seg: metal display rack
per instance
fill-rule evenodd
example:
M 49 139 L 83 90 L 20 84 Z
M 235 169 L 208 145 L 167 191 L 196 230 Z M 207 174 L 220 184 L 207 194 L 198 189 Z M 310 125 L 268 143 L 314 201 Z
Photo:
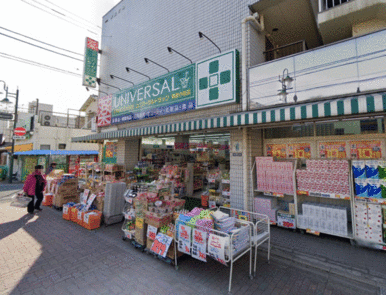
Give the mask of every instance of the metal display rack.
M 240 228 L 232 232 L 231 234 L 213 229 L 208 228 L 196 225 L 192 223 L 187 222 L 177 219 L 176 224 L 180 225 L 184 225 L 189 227 L 193 229 L 197 229 L 208 233 L 208 237 L 212 235 L 226 240 L 226 245 L 228 245 L 224 250 L 224 256 L 225 258 L 222 262 L 227 265 L 230 264 L 230 269 L 229 284 L 228 291 L 231 292 L 233 271 L 233 264 L 243 256 L 249 252 L 250 257 L 249 260 L 249 275 L 252 280 L 252 249 L 254 245 L 252 238 L 254 230 L 254 224 L 251 222 L 245 221 L 238 219 L 237 221 L 240 226 Z M 237 251 L 233 251 L 233 246 L 238 243 L 238 235 L 243 233 L 247 233 L 249 242 L 245 247 Z M 174 246 L 175 256 L 175 263 L 176 269 L 178 266 L 177 251 L 179 243 L 183 242 L 179 240 L 178 235 L 175 235 L 175 242 Z M 190 243 L 190 248 L 188 248 L 191 256 L 193 249 L 193 243 Z M 210 256 L 208 248 L 206 248 L 205 256 Z

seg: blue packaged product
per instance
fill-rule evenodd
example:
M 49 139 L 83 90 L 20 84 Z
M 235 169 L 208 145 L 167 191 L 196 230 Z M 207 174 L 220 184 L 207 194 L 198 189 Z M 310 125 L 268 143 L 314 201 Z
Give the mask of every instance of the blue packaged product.
M 366 174 L 367 178 L 375 179 L 379 179 L 378 162 L 377 160 L 366 160 L 365 164 L 366 168 Z
M 382 198 L 382 194 L 381 183 L 379 179 L 369 179 L 367 180 L 368 184 L 368 197 L 371 198 L 377 198 L 381 199 Z
M 366 178 L 366 168 L 365 161 L 357 160 L 353 160 L 352 162 L 352 166 L 354 178 Z
M 356 196 L 363 197 L 368 197 L 368 188 L 367 179 L 362 179 L 358 178 L 360 179 L 355 179 L 355 192 Z

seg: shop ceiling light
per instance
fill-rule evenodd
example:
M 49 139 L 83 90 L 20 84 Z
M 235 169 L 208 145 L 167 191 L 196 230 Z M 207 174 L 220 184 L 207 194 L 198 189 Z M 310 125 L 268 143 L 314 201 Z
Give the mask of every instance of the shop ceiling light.
M 131 68 L 127 67 L 125 68 L 128 73 L 131 71 L 135 72 L 146 77 L 150 80 L 151 78 L 149 76 L 135 70 Z
M 190 61 L 191 65 L 193 63 L 191 59 L 190 59 L 184 55 L 175 50 L 170 47 L 167 47 L 167 48 L 169 52 L 170 53 L 172 54 L 174 52 L 178 54 L 186 59 Z
M 167 68 L 151 60 L 147 58 L 144 58 L 145 62 L 148 64 L 150 62 L 152 62 L 154 64 L 158 65 L 158 66 L 163 68 L 169 72 L 170 72 Z

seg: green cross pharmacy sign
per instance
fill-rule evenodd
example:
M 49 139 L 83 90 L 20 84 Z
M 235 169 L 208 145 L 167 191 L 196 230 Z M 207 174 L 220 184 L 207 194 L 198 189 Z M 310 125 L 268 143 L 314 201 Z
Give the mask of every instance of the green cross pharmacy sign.
M 197 63 L 196 72 L 197 70 L 197 93 L 196 108 L 210 107 L 222 104 L 230 103 L 239 101 L 239 90 L 238 92 L 239 83 L 238 74 L 239 76 L 238 66 L 239 54 L 237 50 L 232 50 Z

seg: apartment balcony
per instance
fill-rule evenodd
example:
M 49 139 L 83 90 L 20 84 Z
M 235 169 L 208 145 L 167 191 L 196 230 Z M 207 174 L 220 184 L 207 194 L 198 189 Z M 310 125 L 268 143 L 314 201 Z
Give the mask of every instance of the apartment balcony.
M 386 0 L 318 0 L 319 11 L 317 19 L 318 28 L 324 43 L 326 44 L 368 33 L 381 29 L 386 28 Z
M 386 91 L 386 29 L 377 32 L 349 39 L 302 52 L 260 64 L 249 69 L 250 109 L 264 108 L 285 103 L 298 103 L 312 100 L 329 98 L 361 93 Z M 282 82 L 283 74 L 294 80 L 286 89 L 287 94 L 285 98 L 281 100 L 278 94 L 283 88 Z

